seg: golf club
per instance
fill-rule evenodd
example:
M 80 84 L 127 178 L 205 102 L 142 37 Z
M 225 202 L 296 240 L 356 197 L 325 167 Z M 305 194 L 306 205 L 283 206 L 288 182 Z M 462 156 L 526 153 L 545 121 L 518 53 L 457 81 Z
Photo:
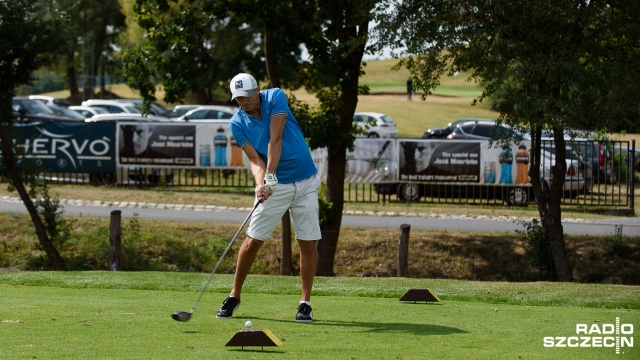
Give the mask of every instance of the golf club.
M 212 278 L 220 264 L 231 247 L 236 239 L 238 235 L 250 218 L 255 210 L 261 202 L 258 200 L 253 208 L 233 237 L 213 269 L 208 279 L 204 285 L 191 309 L 189 312 L 180 311 L 172 313 L 172 318 L 177 321 L 184 322 L 189 321 L 197 306 L 200 300 L 208 286 Z

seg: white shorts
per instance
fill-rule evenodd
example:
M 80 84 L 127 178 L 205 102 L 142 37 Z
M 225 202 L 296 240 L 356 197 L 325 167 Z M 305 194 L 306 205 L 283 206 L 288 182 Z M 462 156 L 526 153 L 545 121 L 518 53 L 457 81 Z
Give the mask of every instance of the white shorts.
M 249 227 L 247 231 L 247 236 L 257 240 L 266 240 L 271 238 L 274 229 L 279 224 L 284 213 L 289 208 L 297 240 L 320 240 L 321 236 L 318 211 L 318 192 L 320 180 L 317 174 L 297 182 L 286 184 L 278 183 L 272 195 L 261 205 L 257 207 L 252 216 Z

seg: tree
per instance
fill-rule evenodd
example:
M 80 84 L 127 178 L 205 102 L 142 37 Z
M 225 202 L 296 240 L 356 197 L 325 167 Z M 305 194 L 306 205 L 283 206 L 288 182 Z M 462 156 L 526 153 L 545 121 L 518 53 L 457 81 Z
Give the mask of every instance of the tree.
M 414 77 L 414 86 L 427 92 L 437 86 L 440 75 L 460 70 L 472 72 L 471 80 L 483 81 L 485 88 L 479 100 L 492 99 L 494 109 L 500 112 L 499 121 L 528 130 L 532 136 L 531 159 L 529 173 L 553 266 L 553 278 L 562 281 L 571 281 L 572 275 L 567 259 L 561 219 L 561 199 L 565 170 L 565 129 L 607 130 L 631 118 L 637 122 L 640 100 L 636 95 L 640 89 L 640 26 L 637 21 L 640 3 L 631 1 L 547 0 L 525 1 L 499 0 L 495 1 L 469 0 L 398 1 L 392 0 L 385 3 L 386 15 L 380 17 L 379 40 L 396 48 L 405 48 L 401 64 L 409 69 Z M 550 188 L 544 187 L 540 177 L 540 138 L 542 129 L 553 129 L 557 153 Z
M 34 225 L 39 241 L 54 268 L 63 268 L 64 262 L 49 237 L 44 224 L 24 184 L 24 176 L 28 175 L 24 169 L 18 170 L 16 153 L 13 145 L 15 131 L 13 121 L 12 100 L 17 86 L 27 84 L 32 81 L 31 73 L 46 63 L 46 55 L 51 53 L 57 48 L 59 39 L 57 35 L 62 29 L 64 14 L 60 12 L 47 1 L 17 0 L 11 1 L 0 1 L 0 45 L 4 50 L 0 56 L 0 140 L 2 144 L 2 160 L 12 183 L 26 207 Z
M 64 9 L 71 21 L 56 35 L 60 38 L 59 45 L 53 53 L 58 60 L 48 65 L 54 65 L 65 76 L 71 97 L 75 99 L 79 98 L 78 77 L 84 84 L 84 89 L 91 91 L 85 97 L 94 97 L 93 90 L 98 84 L 97 78 L 104 80 L 104 69 L 107 65 L 115 63 L 112 60 L 117 36 L 125 26 L 125 19 L 118 0 L 105 0 L 101 1 L 89 0 L 51 0 L 57 8 Z M 105 90 L 104 81 L 100 81 L 101 89 Z
M 165 91 L 164 100 L 169 103 L 180 103 L 188 93 L 195 93 L 199 104 L 210 104 L 215 102 L 213 95 L 214 91 L 221 87 L 226 90 L 229 80 L 241 69 L 255 73 L 258 80 L 264 72 L 260 59 L 261 54 L 259 44 L 256 40 L 256 30 L 237 16 L 227 16 L 229 9 L 225 6 L 226 2 L 169 0 L 165 1 L 137 0 L 134 10 L 138 24 L 145 30 L 148 43 L 140 47 L 126 51 L 123 61 L 127 83 L 132 87 L 140 91 L 143 98 L 148 101 L 155 100 L 155 84 L 162 84 Z M 243 2 L 229 4 L 229 6 L 241 6 Z
M 327 176 L 326 201 L 330 206 L 325 209 L 326 214 L 321 223 L 322 239 L 318 245 L 318 258 L 317 275 L 335 276 L 333 269 L 340 231 L 344 201 L 344 182 L 346 162 L 346 150 L 354 145 L 356 130 L 353 124 L 353 118 L 357 105 L 359 94 L 367 92 L 359 84 L 359 78 L 363 72 L 362 58 L 367 51 L 367 43 L 369 39 L 369 24 L 373 17 L 372 12 L 378 0 L 332 0 L 317 2 L 318 10 L 317 16 L 322 32 L 309 39 L 306 44 L 311 58 L 307 81 L 307 88 L 316 90 L 320 105 L 320 111 L 306 129 L 310 148 L 327 147 L 329 168 Z

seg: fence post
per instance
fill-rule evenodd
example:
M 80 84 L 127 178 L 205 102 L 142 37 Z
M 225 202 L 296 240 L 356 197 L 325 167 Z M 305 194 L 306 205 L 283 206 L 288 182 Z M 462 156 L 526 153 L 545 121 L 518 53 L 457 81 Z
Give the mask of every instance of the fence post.
M 408 264 L 408 246 L 409 242 L 410 232 L 411 225 L 407 224 L 402 224 L 400 227 L 400 235 L 398 243 L 398 264 L 397 277 L 409 277 Z
M 291 275 L 292 271 L 291 267 L 292 261 L 292 240 L 291 223 L 289 209 L 284 214 L 281 220 L 282 228 L 282 253 L 281 270 L 280 268 L 281 275 Z
M 631 148 L 632 152 L 626 156 L 631 156 L 632 161 L 628 170 L 630 174 L 630 186 L 627 187 L 627 190 L 630 195 L 630 209 L 635 212 L 635 205 L 634 207 L 635 197 L 635 170 L 635 163 L 637 160 L 635 157 L 635 153 L 636 147 L 635 140 L 633 138 Z
M 122 230 L 121 232 L 121 210 L 115 210 L 111 212 L 110 223 L 110 267 L 111 271 L 117 271 L 120 266 L 121 239 Z

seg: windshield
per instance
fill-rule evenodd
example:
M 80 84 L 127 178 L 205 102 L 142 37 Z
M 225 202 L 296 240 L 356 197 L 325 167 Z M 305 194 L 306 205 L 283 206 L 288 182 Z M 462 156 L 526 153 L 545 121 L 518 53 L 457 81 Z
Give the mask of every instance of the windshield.
M 140 109 L 135 106 L 131 105 L 128 105 L 124 107 L 128 110 L 129 113 L 135 113 L 140 114 L 142 113 Z
M 388 125 L 394 125 L 395 123 L 395 121 L 391 118 L 390 117 L 385 115 L 386 116 L 382 116 L 381 118 L 384 123 Z
M 55 113 L 47 106 L 41 102 L 36 100 L 26 99 L 19 100 L 14 100 L 13 110 L 16 111 L 23 110 L 27 113 L 36 114 L 40 113 L 41 114 L 47 114 L 51 115 Z
M 85 116 L 84 116 L 78 112 L 67 108 L 61 107 L 57 108 L 57 110 L 63 115 L 74 118 L 74 119 L 83 120 L 85 119 Z
M 166 112 L 167 114 L 167 109 L 166 109 L 159 104 L 152 102 L 150 105 L 150 106 L 154 111 L 155 113 L 159 115 L 164 115 Z

